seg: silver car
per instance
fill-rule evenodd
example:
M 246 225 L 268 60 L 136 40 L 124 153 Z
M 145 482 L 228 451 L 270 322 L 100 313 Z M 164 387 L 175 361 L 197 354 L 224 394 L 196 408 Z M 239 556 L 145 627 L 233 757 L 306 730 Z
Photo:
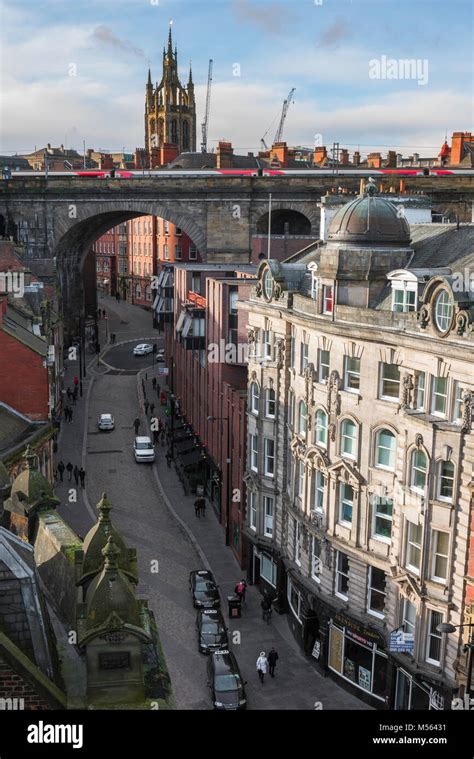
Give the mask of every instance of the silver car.
M 115 426 L 114 418 L 112 414 L 101 414 L 98 419 L 98 426 L 99 430 L 107 431 L 114 430 Z

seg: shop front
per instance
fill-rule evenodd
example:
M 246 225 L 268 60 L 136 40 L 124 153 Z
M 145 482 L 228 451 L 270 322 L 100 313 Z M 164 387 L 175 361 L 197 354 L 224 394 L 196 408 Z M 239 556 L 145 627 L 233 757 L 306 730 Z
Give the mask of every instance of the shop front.
M 438 710 L 449 709 L 455 693 L 455 689 L 450 689 L 444 684 L 429 677 L 418 671 L 413 671 L 413 664 L 407 660 L 406 664 L 392 659 L 394 670 L 394 690 L 392 698 L 394 710 L 404 711 L 413 710 Z

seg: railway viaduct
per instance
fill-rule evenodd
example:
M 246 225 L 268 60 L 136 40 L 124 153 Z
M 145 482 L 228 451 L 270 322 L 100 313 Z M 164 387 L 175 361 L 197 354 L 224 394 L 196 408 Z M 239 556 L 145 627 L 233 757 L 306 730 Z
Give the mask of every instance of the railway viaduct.
M 92 244 L 100 235 L 117 224 L 144 215 L 155 215 L 166 219 L 184 230 L 198 247 L 204 260 L 215 262 L 248 263 L 252 236 L 256 233 L 259 220 L 268 212 L 268 194 L 272 193 L 272 210 L 296 210 L 308 219 L 311 225 L 311 235 L 317 238 L 319 231 L 319 201 L 321 196 L 342 186 L 350 192 L 359 192 L 360 181 L 359 177 L 310 175 L 261 177 L 222 175 L 195 176 L 144 176 L 131 179 L 64 177 L 17 177 L 0 183 L 0 219 L 5 233 L 23 245 L 26 258 L 49 261 L 60 282 L 64 310 L 79 315 L 82 311 L 82 267 L 84 259 Z M 405 184 L 407 191 L 425 193 L 432 198 L 434 206 L 443 212 L 458 215 L 462 221 L 471 221 L 474 198 L 474 177 L 461 175 L 406 177 Z M 380 177 L 386 191 L 399 191 L 400 177 Z

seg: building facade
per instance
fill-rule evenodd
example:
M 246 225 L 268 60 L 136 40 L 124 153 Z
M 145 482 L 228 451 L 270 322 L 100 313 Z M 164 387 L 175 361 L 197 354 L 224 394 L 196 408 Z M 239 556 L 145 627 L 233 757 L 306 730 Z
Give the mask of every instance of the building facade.
M 473 451 L 472 418 L 474 297 L 457 278 L 472 259 L 473 226 L 423 224 L 410 228 L 404 216 L 369 183 L 365 196 L 350 200 L 332 218 L 326 242 L 293 265 L 266 260 L 259 266 L 258 283 L 242 309 L 248 312 L 249 332 L 247 506 L 245 533 L 249 542 L 249 578 L 275 594 L 279 610 L 287 612 L 291 629 L 312 661 L 375 708 L 406 709 L 447 708 L 462 682 L 458 676 L 462 656 L 462 633 L 443 635 L 436 629 L 443 622 L 461 625 L 466 615 L 465 589 L 469 543 Z

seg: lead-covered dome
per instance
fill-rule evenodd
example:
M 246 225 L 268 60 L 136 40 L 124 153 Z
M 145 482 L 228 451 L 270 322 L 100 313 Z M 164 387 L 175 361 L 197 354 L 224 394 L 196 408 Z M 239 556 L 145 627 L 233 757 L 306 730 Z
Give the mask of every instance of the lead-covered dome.
M 365 194 L 352 200 L 337 211 L 330 224 L 328 234 L 328 241 L 373 245 L 382 244 L 400 244 L 407 245 L 410 240 L 410 229 L 405 217 L 394 204 L 389 201 L 376 196 L 377 189 L 374 185 L 369 183 L 366 187 Z

